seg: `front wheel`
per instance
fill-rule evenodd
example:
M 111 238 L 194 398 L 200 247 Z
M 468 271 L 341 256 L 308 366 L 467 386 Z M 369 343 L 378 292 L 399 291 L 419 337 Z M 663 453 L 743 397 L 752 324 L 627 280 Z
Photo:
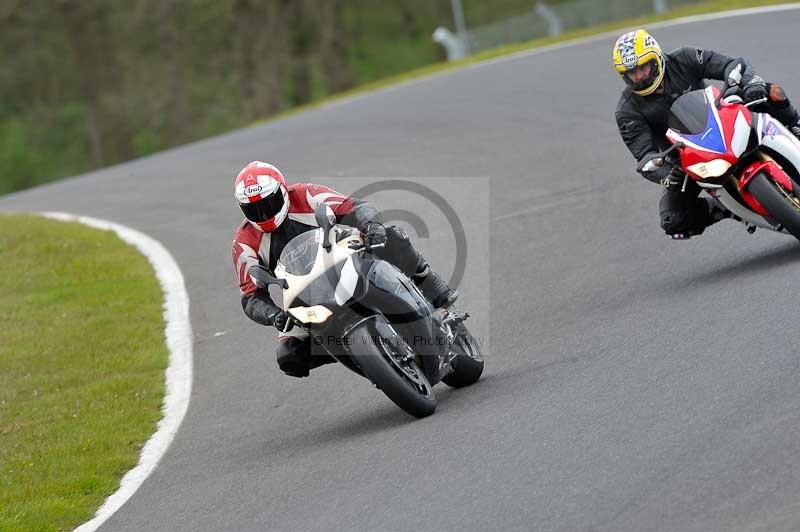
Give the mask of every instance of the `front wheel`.
M 786 190 L 762 171 L 755 175 L 747 186 L 748 190 L 769 213 L 777 221 L 782 225 L 794 236 L 800 240 L 800 198 L 791 192 Z
M 434 413 L 437 403 L 432 387 L 412 355 L 409 357 L 404 345 L 398 345 L 402 340 L 399 336 L 392 338 L 386 338 L 376 333 L 373 337 L 367 326 L 363 324 L 350 332 L 351 357 L 355 360 L 361 370 L 386 396 L 407 413 L 419 418 L 425 417 Z
M 441 380 L 449 386 L 456 388 L 467 386 L 477 382 L 482 374 L 484 366 L 484 360 L 479 340 L 471 335 L 462 322 L 458 327 L 455 341 L 452 348 L 457 354 L 452 363 L 454 371 Z

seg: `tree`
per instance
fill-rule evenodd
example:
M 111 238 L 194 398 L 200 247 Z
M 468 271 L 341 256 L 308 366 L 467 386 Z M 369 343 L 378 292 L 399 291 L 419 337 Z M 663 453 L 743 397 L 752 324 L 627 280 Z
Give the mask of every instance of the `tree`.
M 168 144 L 174 144 L 187 140 L 191 131 L 191 126 L 185 84 L 185 79 L 183 49 L 183 41 L 187 36 L 180 24 L 180 9 L 179 0 L 162 0 L 160 4 L 160 39 L 162 45 L 166 85 L 167 89 L 163 108 L 164 115 L 163 130 Z
M 301 105 L 311 101 L 311 53 L 317 33 L 317 24 L 315 18 L 315 4 L 309 0 L 281 0 L 281 17 L 289 27 L 289 52 L 291 88 L 290 101 L 292 105 Z
M 245 120 L 271 115 L 284 108 L 286 104 L 281 84 L 288 58 L 287 31 L 281 18 L 282 5 L 277 1 L 235 0 L 233 8 L 237 74 Z
M 320 47 L 323 76 L 329 93 L 339 92 L 351 88 L 354 83 L 350 54 L 352 43 L 348 22 L 345 16 L 345 0 L 330 0 L 324 3 L 320 27 Z
M 79 86 L 86 108 L 86 122 L 92 161 L 97 167 L 106 163 L 103 126 L 100 108 L 100 93 L 111 63 L 111 42 L 109 34 L 107 6 L 100 2 L 82 2 L 75 0 L 59 0 L 57 4 L 68 38 L 73 55 L 73 60 L 80 76 Z

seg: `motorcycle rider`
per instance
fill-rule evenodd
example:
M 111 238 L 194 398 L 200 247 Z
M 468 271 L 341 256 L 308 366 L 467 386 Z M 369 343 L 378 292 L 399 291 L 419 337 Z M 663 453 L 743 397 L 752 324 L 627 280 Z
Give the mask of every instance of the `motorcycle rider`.
M 693 180 L 688 181 L 685 192 L 681 191 L 684 177 L 679 168 L 674 168 L 670 162 L 656 157 L 656 153 L 670 146 L 665 137 L 670 108 L 676 99 L 687 92 L 705 88 L 704 79 L 725 80 L 739 61 L 714 51 L 691 47 L 682 47 L 665 55 L 655 39 L 643 29 L 620 35 L 613 48 L 613 63 L 626 85 L 617 105 L 615 116 L 622 139 L 638 162 L 637 169 L 646 180 L 662 184 L 664 188 L 659 204 L 661 228 L 673 238 L 682 239 L 701 234 L 710 225 L 732 214 L 716 207 L 710 198 L 698 198 L 701 189 Z M 740 84 L 742 96 L 746 103 L 764 98 L 768 101 L 753 107 L 754 111 L 768 113 L 780 121 L 796 136 L 800 139 L 800 116 L 778 84 L 765 82 L 748 63 Z
M 289 317 L 271 298 L 267 289 L 257 287 L 247 272 L 252 265 L 261 264 L 273 274 L 279 257 L 286 244 L 296 236 L 319 226 L 315 219 L 315 208 L 323 201 L 332 209 L 338 223 L 355 227 L 364 234 L 364 246 L 380 258 L 388 261 L 413 280 L 427 299 L 436 307 L 450 307 L 458 297 L 458 292 L 450 288 L 412 245 L 406 232 L 398 226 L 385 226 L 380 214 L 373 204 L 360 199 L 347 197 L 325 186 L 308 183 L 287 184 L 281 171 L 269 163 L 255 161 L 246 165 L 236 177 L 234 195 L 245 217 L 235 233 L 232 252 L 241 295 L 242 306 L 245 314 L 259 324 L 275 327 L 282 332 Z M 277 349 L 277 361 L 281 370 L 292 377 L 307 377 L 311 368 L 336 361 L 328 356 L 311 356 L 311 337 L 305 330 L 295 330 L 280 334 Z

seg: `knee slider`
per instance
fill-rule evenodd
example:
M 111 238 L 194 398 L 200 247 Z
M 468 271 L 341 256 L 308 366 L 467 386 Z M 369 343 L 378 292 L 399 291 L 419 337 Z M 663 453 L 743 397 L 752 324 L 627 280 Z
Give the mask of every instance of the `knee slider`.
M 684 232 L 690 229 L 690 217 L 689 212 L 684 211 L 670 210 L 661 213 L 660 220 L 660 226 L 667 234 L 671 234 Z
M 296 338 L 290 337 L 285 339 L 280 340 L 276 349 L 277 361 L 279 368 L 285 373 L 290 376 L 297 377 L 305 377 L 309 375 L 310 365 L 310 353 L 306 341 L 300 340 Z

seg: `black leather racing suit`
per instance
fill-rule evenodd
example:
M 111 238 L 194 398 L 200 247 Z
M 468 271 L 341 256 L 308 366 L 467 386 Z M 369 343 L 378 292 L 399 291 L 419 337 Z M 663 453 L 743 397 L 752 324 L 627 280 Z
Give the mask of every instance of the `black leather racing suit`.
M 670 107 L 676 99 L 687 92 L 705 88 L 705 79 L 725 80 L 735 60 L 717 52 L 690 47 L 683 47 L 665 55 L 665 72 L 662 88 L 647 96 L 634 95 L 630 88 L 626 88 L 620 98 L 615 115 L 619 130 L 623 140 L 639 164 L 639 168 L 656 153 L 669 146 L 666 135 Z M 721 218 L 711 211 L 710 204 L 698 197 L 700 189 L 691 179 L 685 193 L 680 191 L 681 186 L 665 186 L 660 202 L 660 225 L 669 235 L 700 235 L 705 228 Z M 782 88 L 775 84 L 765 83 L 769 102 L 753 108 L 754 111 L 767 112 L 791 129 L 798 127 L 798 113 L 790 103 Z M 746 87 L 752 83 L 764 83 L 749 64 L 744 73 L 741 86 Z M 654 182 L 659 182 L 664 173 L 639 172 L 647 179 Z

